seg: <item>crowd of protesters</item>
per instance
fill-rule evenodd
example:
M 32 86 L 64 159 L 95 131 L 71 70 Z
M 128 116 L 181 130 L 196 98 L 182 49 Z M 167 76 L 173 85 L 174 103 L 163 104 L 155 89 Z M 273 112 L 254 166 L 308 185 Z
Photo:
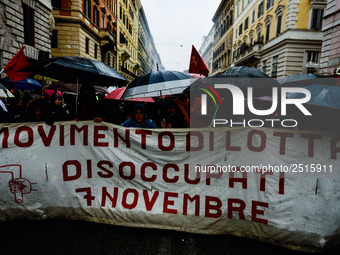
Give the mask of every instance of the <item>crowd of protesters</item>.
M 187 128 L 190 126 L 189 111 L 189 98 L 183 94 L 166 98 L 156 98 L 154 103 L 139 101 L 104 99 L 104 95 L 96 94 L 93 86 L 89 85 L 82 85 L 78 95 L 72 95 L 58 91 L 44 90 L 46 91 L 22 91 L 24 92 L 13 91 L 15 98 L 0 99 L 1 103 L 0 110 L 0 123 L 40 122 L 44 122 L 49 125 L 53 125 L 57 121 L 68 121 L 73 120 L 77 121 L 86 120 L 92 120 L 95 122 L 99 122 L 103 121 L 127 127 L 152 128 Z
M 92 120 L 95 122 L 99 122 L 103 121 L 126 127 L 147 128 L 178 128 L 201 127 L 212 127 L 212 116 L 217 119 L 230 121 L 232 118 L 234 122 L 241 123 L 246 119 L 259 119 L 260 116 L 245 115 L 243 120 L 241 117 L 232 115 L 230 106 L 219 110 L 215 107 L 207 107 L 211 111 L 206 115 L 201 115 L 201 101 L 200 97 L 194 97 L 190 105 L 190 97 L 189 93 L 184 93 L 164 98 L 154 98 L 155 102 L 152 103 L 140 101 L 121 100 L 105 99 L 103 94 L 96 94 L 93 86 L 89 85 L 82 85 L 78 96 L 56 91 L 44 90 L 46 91 L 13 91 L 15 98 L 0 99 L 0 123 L 41 122 L 51 125 L 57 121 L 71 121 Z M 305 106 L 312 114 L 312 116 L 304 116 L 295 109 L 291 110 L 287 109 L 289 114 L 284 118 L 289 119 L 296 119 L 298 123 L 295 129 L 317 130 L 330 131 L 340 133 L 340 120 L 338 116 L 338 110 L 322 107 L 310 105 Z M 257 109 L 269 109 L 272 101 L 255 101 Z M 279 119 L 275 112 L 272 116 L 263 116 L 264 119 Z M 224 106 L 233 99 L 221 97 Z M 280 126 L 275 126 L 280 122 L 276 120 L 274 128 L 280 128 Z M 267 127 L 272 127 L 267 125 L 271 122 L 264 122 Z M 231 126 L 227 124 L 223 126 Z

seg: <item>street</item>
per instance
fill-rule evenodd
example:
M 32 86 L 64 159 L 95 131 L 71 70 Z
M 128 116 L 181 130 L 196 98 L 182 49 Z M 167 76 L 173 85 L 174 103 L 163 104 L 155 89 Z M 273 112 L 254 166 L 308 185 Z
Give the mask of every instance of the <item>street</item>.
M 157 254 L 162 255 L 175 254 L 247 254 L 306 255 L 310 254 L 287 249 L 273 245 L 260 242 L 254 240 L 227 235 L 205 235 L 163 230 L 122 227 L 88 222 L 64 220 L 52 220 L 30 221 L 26 220 L 24 221 L 13 221 L 0 223 L 1 232 L 0 247 L 0 254 L 4 255 L 27 254 L 126 254 Z M 339 254 L 337 251 L 333 250 L 321 254 Z

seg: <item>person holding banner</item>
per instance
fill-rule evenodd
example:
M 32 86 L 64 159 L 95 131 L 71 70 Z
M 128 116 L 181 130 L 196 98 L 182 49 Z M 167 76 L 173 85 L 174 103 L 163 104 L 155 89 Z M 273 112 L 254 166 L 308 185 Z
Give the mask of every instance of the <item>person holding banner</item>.
M 146 110 L 145 106 L 141 104 L 136 104 L 134 107 L 132 117 L 127 120 L 120 125 L 126 127 L 146 128 L 157 128 L 157 127 L 153 120 L 149 118 Z

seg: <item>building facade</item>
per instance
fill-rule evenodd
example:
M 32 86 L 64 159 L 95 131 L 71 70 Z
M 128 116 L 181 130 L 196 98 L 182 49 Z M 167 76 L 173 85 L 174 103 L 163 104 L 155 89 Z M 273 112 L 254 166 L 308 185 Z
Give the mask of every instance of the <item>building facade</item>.
M 308 73 L 319 74 L 319 68 L 323 34 L 321 30 L 322 26 L 322 20 L 326 4 L 325 0 L 236 0 L 235 5 L 234 40 L 233 47 L 233 63 L 237 66 L 243 65 L 257 68 L 262 70 L 266 74 L 275 78 L 281 78 L 292 75 L 296 75 Z
M 138 39 L 138 56 L 139 66 L 138 75 L 148 73 L 155 70 L 163 70 L 164 68 L 161 61 L 154 42 L 147 20 L 144 10 L 142 6 L 140 6 L 139 11 L 139 16 Z
M 202 58 L 210 72 L 213 70 L 213 52 L 214 36 L 215 32 L 214 30 L 215 26 L 212 26 L 212 27 L 209 32 L 208 35 L 203 37 L 202 44 L 199 50 L 199 52 Z
M 52 7 L 50 1 L 46 0 L 2 0 L 0 3 L 0 65 L 1 69 L 6 65 L 19 50 L 23 46 L 25 46 L 24 52 L 29 62 L 32 62 L 49 57 L 51 52 L 50 41 L 54 24 L 51 14 Z M 2 77 L 6 76 L 3 72 Z
M 232 61 L 232 49 L 233 35 L 234 13 L 234 0 L 222 0 L 219 6 L 212 19 L 214 23 L 214 34 L 213 53 L 213 57 L 211 75 L 221 73 L 225 71 L 231 67 Z
M 322 47 L 320 69 L 320 73 L 326 75 L 333 75 L 335 74 L 340 75 L 340 39 L 339 41 L 340 35 L 340 1 L 336 0 L 328 0 L 324 15 L 323 28 L 323 42 Z
M 139 0 L 135 1 L 136 0 L 118 0 L 117 34 L 118 40 L 117 46 L 118 62 L 118 70 L 123 75 L 130 80 L 133 80 L 136 76 L 138 72 L 139 67 L 138 58 L 138 8 L 136 2 L 138 1 L 138 5 L 140 5 Z
M 55 25 L 51 42 L 51 49 L 52 57 L 73 56 L 78 56 L 100 61 L 116 69 L 117 68 L 116 51 L 116 0 L 110 0 L 106 1 L 98 0 L 52 0 L 53 11 L 52 12 L 55 21 Z
M 141 53 L 138 51 L 144 47 L 139 46 L 139 29 L 140 25 L 139 16 L 139 10 L 142 8 L 140 0 L 52 0 L 53 11 L 52 12 L 55 24 L 52 34 L 51 41 L 51 53 L 52 57 L 70 56 L 78 56 L 100 61 L 110 66 L 118 71 L 124 76 L 131 81 L 138 75 L 142 74 L 150 70 L 150 68 L 142 69 L 140 59 Z M 153 57 L 146 57 L 143 63 L 150 67 L 153 65 Z M 146 17 L 142 15 L 146 29 L 148 38 L 152 38 L 151 33 L 147 25 Z M 157 52 L 153 43 L 150 44 L 148 39 L 145 43 L 147 46 L 152 45 L 151 49 L 154 53 Z M 147 56 L 152 56 L 149 49 Z

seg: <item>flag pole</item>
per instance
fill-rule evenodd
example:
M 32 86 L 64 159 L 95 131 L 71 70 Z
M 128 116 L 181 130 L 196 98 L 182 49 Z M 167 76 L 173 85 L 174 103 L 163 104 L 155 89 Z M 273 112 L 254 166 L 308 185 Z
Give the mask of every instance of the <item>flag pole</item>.
M 76 116 L 75 116 L 77 119 L 78 115 L 78 95 L 79 91 L 78 93 L 79 89 L 79 79 L 77 76 L 77 86 L 76 101 Z

